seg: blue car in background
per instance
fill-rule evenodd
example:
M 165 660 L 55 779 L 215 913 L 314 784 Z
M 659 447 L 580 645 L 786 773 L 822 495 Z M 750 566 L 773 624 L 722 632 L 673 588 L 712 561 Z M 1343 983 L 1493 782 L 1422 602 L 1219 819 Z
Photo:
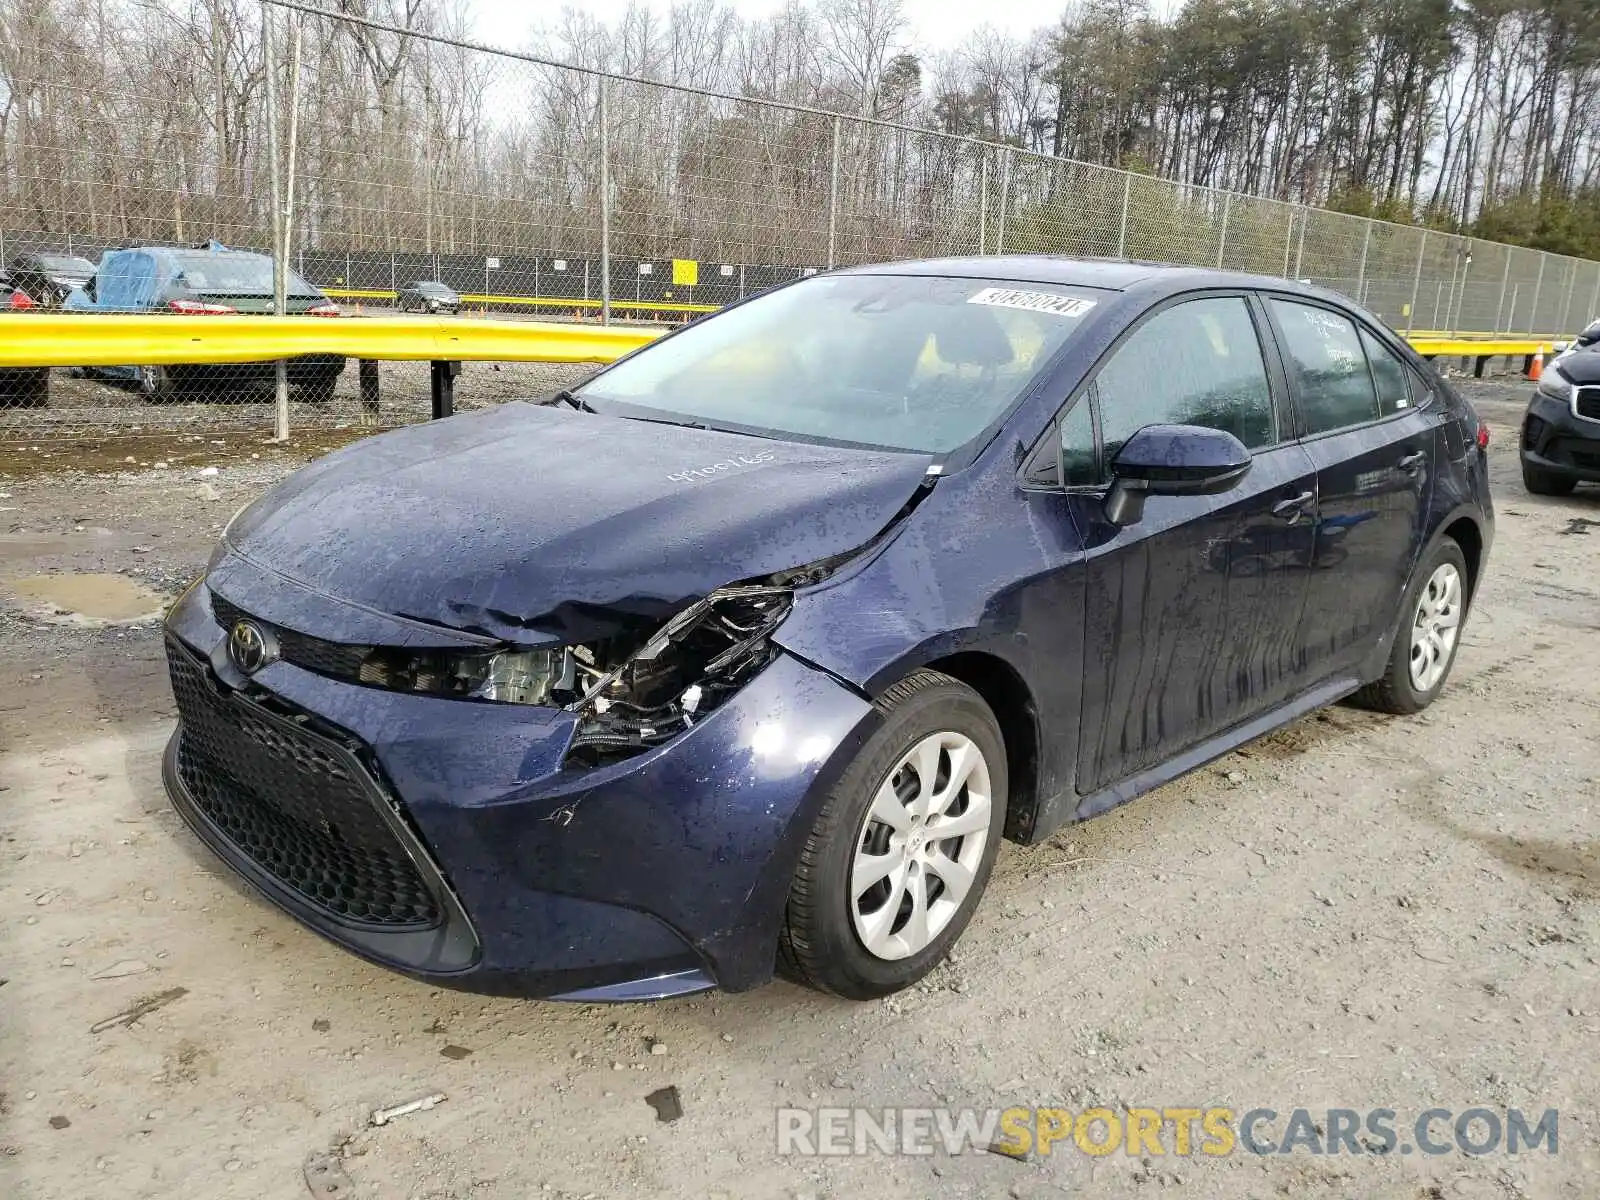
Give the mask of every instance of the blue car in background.
M 106 251 L 86 286 L 71 293 L 63 305 L 65 311 L 89 313 L 163 313 L 182 316 L 270 315 L 274 310 L 274 270 L 272 257 L 248 251 L 231 250 L 215 242 L 199 247 L 143 246 Z M 152 402 L 205 398 L 222 388 L 261 388 L 275 381 L 274 362 L 244 364 L 94 367 L 85 369 L 89 375 L 135 382 L 144 396 Z M 312 355 L 288 360 L 288 377 L 299 398 L 309 403 L 328 404 L 346 361 L 341 355 Z M 291 270 L 287 271 L 286 314 L 339 317 L 339 309 L 325 294 Z
M 1315 709 L 1347 697 L 1388 713 L 1417 713 L 1444 687 L 1493 537 L 1484 424 L 1446 381 L 1380 322 L 1338 295 L 1281 280 L 1132 263 L 1001 256 L 871 266 L 803 280 L 691 323 L 558 395 L 382 434 L 325 456 L 234 516 L 206 571 L 169 613 L 166 646 L 180 718 L 163 763 L 168 795 L 189 826 L 232 868 L 309 927 L 373 961 L 440 985 L 562 999 L 638 999 L 788 977 L 851 999 L 884 996 L 925 976 L 967 927 L 1004 838 L 1035 844 Z

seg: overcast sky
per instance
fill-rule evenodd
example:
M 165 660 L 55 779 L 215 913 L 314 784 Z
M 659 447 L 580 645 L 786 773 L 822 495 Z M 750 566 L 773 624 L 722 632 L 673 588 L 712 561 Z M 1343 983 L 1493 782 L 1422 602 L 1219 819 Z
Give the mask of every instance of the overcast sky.
M 912 24 L 912 44 L 932 52 L 951 49 L 984 22 L 1006 33 L 1022 36 L 1042 25 L 1053 23 L 1059 11 L 1054 0 L 985 0 L 976 4 L 969 0 L 905 0 L 905 9 Z M 477 36 L 488 43 L 519 49 L 528 41 L 528 31 L 541 11 L 554 18 L 562 3 L 527 5 L 514 0 L 477 0 Z M 581 6 L 608 23 L 613 21 L 626 9 L 628 0 L 583 0 Z M 776 0 L 729 0 L 731 7 L 745 16 L 765 16 L 780 6 Z M 664 12 L 671 4 L 666 0 L 651 0 L 654 7 Z

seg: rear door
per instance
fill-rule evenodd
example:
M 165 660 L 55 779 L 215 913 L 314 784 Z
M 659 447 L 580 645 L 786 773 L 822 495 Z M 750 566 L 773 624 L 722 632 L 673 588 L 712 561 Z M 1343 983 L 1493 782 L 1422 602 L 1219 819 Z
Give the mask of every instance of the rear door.
M 1294 398 L 1301 442 L 1315 466 L 1318 498 L 1311 576 L 1301 630 L 1300 652 L 1311 682 L 1351 671 L 1390 634 L 1406 584 L 1424 539 L 1439 431 L 1437 414 L 1416 404 L 1410 372 L 1384 341 L 1343 310 L 1299 297 L 1272 295 L 1266 304 Z
M 1305 589 L 1307 547 L 1315 504 L 1314 467 L 1282 417 L 1282 382 L 1261 347 L 1257 311 L 1243 294 L 1213 294 L 1177 300 L 1145 319 L 1117 348 L 1061 423 L 1064 465 L 1072 491 L 1072 511 L 1085 547 L 1086 617 L 1078 791 L 1090 793 L 1162 761 L 1283 700 L 1300 682 L 1296 635 Z M 1115 452 L 1138 428 L 1156 423 L 1184 423 L 1228 430 L 1254 453 L 1250 471 L 1236 488 L 1218 497 L 1152 497 L 1139 523 L 1120 529 L 1104 521 L 1104 489 Z M 1083 453 L 1092 430 L 1098 453 Z

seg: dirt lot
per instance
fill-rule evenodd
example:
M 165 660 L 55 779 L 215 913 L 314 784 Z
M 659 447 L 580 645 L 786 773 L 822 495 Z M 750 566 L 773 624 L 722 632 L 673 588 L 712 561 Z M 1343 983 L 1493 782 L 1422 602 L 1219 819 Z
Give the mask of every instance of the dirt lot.
M 1553 502 L 1525 495 L 1516 474 L 1514 431 L 1524 389 L 1482 384 L 1472 393 L 1493 426 L 1499 538 L 1449 689 L 1429 713 L 1403 721 L 1335 707 L 1040 848 L 1006 847 L 985 904 L 954 959 L 925 986 L 887 1002 L 853 1006 L 783 985 L 649 1006 L 588 1007 L 478 999 L 407 982 L 338 951 L 237 887 L 169 812 L 157 776 L 173 713 L 155 628 L 65 625 L 9 605 L 0 625 L 0 1196 L 27 1198 L 305 1198 L 307 1157 L 333 1149 L 353 1197 L 808 1196 L 1143 1196 L 1340 1198 L 1594 1197 L 1600 1163 L 1600 535 L 1600 490 Z M 1560 1109 L 1559 1154 L 1408 1156 L 1091 1157 L 1071 1149 L 1021 1162 L 990 1154 L 810 1159 L 776 1154 L 774 1107 L 1059 1104 L 1078 1111 L 1090 1105 L 1396 1109 L 1400 1129 L 1425 1108 Z M 293 465 L 298 452 L 206 440 L 170 450 L 144 445 L 129 465 L 107 451 L 79 473 L 24 455 L 0 473 L 0 580 L 58 571 L 115 572 L 166 595 L 198 571 L 225 518 Z M 444 1103 L 372 1129 L 371 1109 L 437 1092 Z M 643 1097 L 670 1083 L 680 1091 L 684 1116 L 662 1124 Z

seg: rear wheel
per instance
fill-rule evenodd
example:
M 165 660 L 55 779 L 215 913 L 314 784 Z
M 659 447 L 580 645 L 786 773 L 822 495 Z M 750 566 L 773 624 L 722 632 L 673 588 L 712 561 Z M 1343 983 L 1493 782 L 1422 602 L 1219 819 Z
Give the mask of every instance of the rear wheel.
M 162 403 L 169 402 L 174 398 L 175 392 L 171 373 L 167 367 L 158 365 L 146 365 L 138 368 L 138 389 L 145 400 L 152 403 Z
M 1444 686 L 1455 657 L 1467 602 L 1467 570 L 1464 556 L 1457 542 L 1446 537 L 1432 550 L 1417 572 L 1416 580 L 1406 598 L 1385 675 L 1355 694 L 1355 701 L 1365 707 L 1398 715 L 1417 713 L 1432 703 Z
M 1524 461 L 1522 468 L 1522 473 L 1525 487 L 1531 494 L 1558 496 L 1570 494 L 1574 489 L 1577 482 L 1574 478 L 1531 466 Z
M 914 984 L 936 966 L 965 929 L 986 886 L 1001 839 L 1007 800 L 1007 769 L 1003 741 L 993 714 L 979 695 L 950 676 L 920 670 L 888 689 L 877 705 L 885 720 L 831 791 L 805 845 L 792 885 L 780 941 L 779 968 L 795 981 L 851 999 L 877 998 Z

